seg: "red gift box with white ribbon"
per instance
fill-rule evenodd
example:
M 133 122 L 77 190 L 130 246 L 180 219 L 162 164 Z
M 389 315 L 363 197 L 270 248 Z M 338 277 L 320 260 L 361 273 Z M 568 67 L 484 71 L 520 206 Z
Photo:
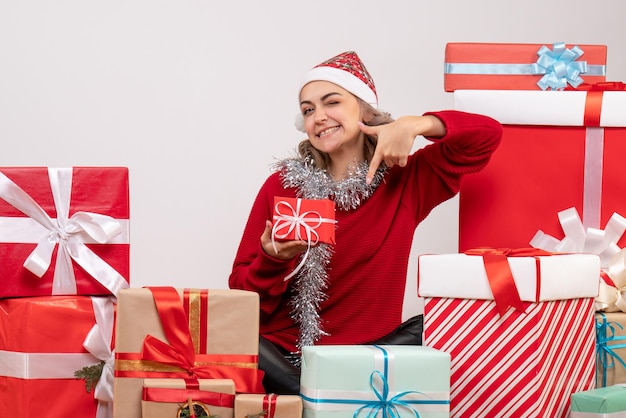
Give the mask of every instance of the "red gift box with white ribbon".
M 111 418 L 113 395 L 113 333 L 115 309 L 113 298 L 100 296 L 92 297 L 67 295 L 0 299 L 0 416 L 64 418 L 75 416 L 99 418 Z M 85 380 L 75 378 L 75 373 L 87 367 L 96 366 L 103 363 L 102 372 L 96 386 L 88 394 Z
M 571 393 L 593 388 L 595 384 L 595 341 L 594 298 L 597 294 L 600 271 L 600 258 L 592 254 L 553 254 L 532 248 L 514 249 L 493 249 L 481 248 L 458 254 L 421 255 L 418 260 L 418 293 L 424 300 L 424 344 L 451 354 L 451 417 L 503 416 L 523 416 L 567 418 Z
M 129 202 L 128 169 L 123 167 L 85 167 L 63 168 L 31 167 L 0 167 L 0 275 L 2 282 L 0 297 L 55 295 L 116 295 L 120 289 L 128 287 L 129 277 Z
M 557 239 L 562 239 L 571 224 L 573 243 L 554 248 L 558 251 L 578 252 L 593 247 L 594 253 L 606 252 L 602 259 L 607 259 L 626 244 L 626 234 L 622 234 L 626 215 L 626 184 L 623 173 L 623 157 L 626 152 L 626 87 L 622 83 L 606 83 L 597 89 L 570 91 L 516 91 L 462 90 L 454 92 L 454 109 L 488 115 L 501 122 L 504 129 L 502 142 L 485 168 L 480 172 L 466 176 L 461 187 L 459 203 L 459 251 L 483 246 L 496 247 L 528 247 L 538 231 Z M 571 208 L 569 215 L 576 214 L 580 215 L 580 224 L 570 215 L 568 220 L 558 214 Z
M 300 240 L 308 242 L 312 245 L 319 243 L 335 244 L 335 203 L 327 199 L 306 199 L 296 198 L 274 197 L 274 210 L 273 219 L 272 238 L 277 241 Z

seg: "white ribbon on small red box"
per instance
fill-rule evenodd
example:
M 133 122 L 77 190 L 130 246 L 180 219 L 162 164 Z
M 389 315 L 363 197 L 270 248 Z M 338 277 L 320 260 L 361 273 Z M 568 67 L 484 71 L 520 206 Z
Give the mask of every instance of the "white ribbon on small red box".
M 58 244 L 58 249 L 51 294 L 76 294 L 77 291 L 72 259 L 114 295 L 121 289 L 128 287 L 128 282 L 124 277 L 87 247 L 86 243 L 110 244 L 123 242 L 128 244 L 128 235 L 122 233 L 128 229 L 122 227 L 121 222 L 109 216 L 91 212 L 77 212 L 69 217 L 73 170 L 69 168 L 49 168 L 48 173 L 58 219 L 53 219 L 22 189 L 0 171 L 0 197 L 26 215 L 26 219 L 14 218 L 4 219 L 1 225 L 9 231 L 19 231 L 21 242 L 38 242 L 37 246 L 24 263 L 24 267 L 39 277 L 43 276 L 50 266 L 53 250 Z M 29 222 L 29 228 L 19 228 L 26 225 L 25 221 L 34 220 L 38 226 Z
M 294 232 L 295 234 L 295 240 L 307 241 L 307 249 L 298 265 L 289 275 L 284 278 L 285 281 L 293 277 L 304 265 L 310 251 L 311 246 L 319 243 L 319 235 L 316 230 L 320 226 L 324 223 L 336 223 L 336 220 L 322 217 L 320 213 L 316 211 L 307 211 L 301 212 L 302 198 L 297 198 L 295 208 L 286 201 L 277 201 L 274 208 L 275 215 L 273 216 L 274 222 L 272 229 L 272 243 L 274 251 L 277 253 L 277 249 L 275 239 L 284 239 Z M 302 236 L 301 229 L 304 229 L 306 236 Z M 284 212 L 282 208 L 287 208 Z

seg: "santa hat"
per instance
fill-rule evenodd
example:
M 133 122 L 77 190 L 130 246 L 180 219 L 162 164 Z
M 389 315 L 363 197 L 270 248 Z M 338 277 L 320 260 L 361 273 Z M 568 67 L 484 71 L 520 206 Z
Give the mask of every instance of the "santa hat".
M 305 85 L 313 81 L 327 81 L 335 84 L 346 90 L 375 108 L 378 106 L 377 94 L 373 80 L 366 68 L 358 56 L 355 51 L 347 51 L 327 60 L 311 69 L 305 76 L 301 82 L 298 94 Z M 302 115 L 300 113 L 296 118 L 296 126 L 300 131 L 304 131 L 304 123 Z

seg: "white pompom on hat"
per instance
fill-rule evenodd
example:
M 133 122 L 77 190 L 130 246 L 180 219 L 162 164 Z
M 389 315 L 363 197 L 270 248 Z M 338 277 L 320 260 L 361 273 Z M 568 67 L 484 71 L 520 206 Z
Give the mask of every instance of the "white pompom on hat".
M 366 68 L 358 56 L 355 51 L 347 51 L 327 60 L 311 69 L 305 76 L 300 84 L 299 94 L 303 87 L 307 84 L 313 81 L 327 81 L 333 83 L 346 90 L 375 108 L 378 108 L 378 98 L 373 80 Z M 295 124 L 297 129 L 304 132 L 304 121 L 302 115 L 298 113 Z

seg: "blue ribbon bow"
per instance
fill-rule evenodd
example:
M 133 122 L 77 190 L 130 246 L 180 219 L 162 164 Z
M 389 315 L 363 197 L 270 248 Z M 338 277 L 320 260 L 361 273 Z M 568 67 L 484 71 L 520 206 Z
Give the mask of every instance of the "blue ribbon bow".
M 536 52 L 539 57 L 537 61 L 532 67 L 533 74 L 544 74 L 537 84 L 542 90 L 546 90 L 550 88 L 554 90 L 560 90 L 566 88 L 568 83 L 575 88 L 584 82 L 580 75 L 588 72 L 587 61 L 582 61 L 576 62 L 584 53 L 582 49 L 575 45 L 570 49 L 565 47 L 565 43 L 553 43 L 553 51 L 544 45 Z
M 609 346 L 608 343 L 615 341 L 626 341 L 626 336 L 622 337 L 615 337 L 615 330 L 614 325 L 617 325 L 620 329 L 624 329 L 621 324 L 614 322 L 607 322 L 606 317 L 603 313 L 599 312 L 602 318 L 602 323 L 596 319 L 596 349 L 598 361 L 598 366 L 602 366 L 604 370 L 602 382 L 602 387 L 606 387 L 606 371 L 611 368 L 615 368 L 615 359 L 626 369 L 626 363 L 614 350 L 626 348 L 626 344 L 614 344 Z

